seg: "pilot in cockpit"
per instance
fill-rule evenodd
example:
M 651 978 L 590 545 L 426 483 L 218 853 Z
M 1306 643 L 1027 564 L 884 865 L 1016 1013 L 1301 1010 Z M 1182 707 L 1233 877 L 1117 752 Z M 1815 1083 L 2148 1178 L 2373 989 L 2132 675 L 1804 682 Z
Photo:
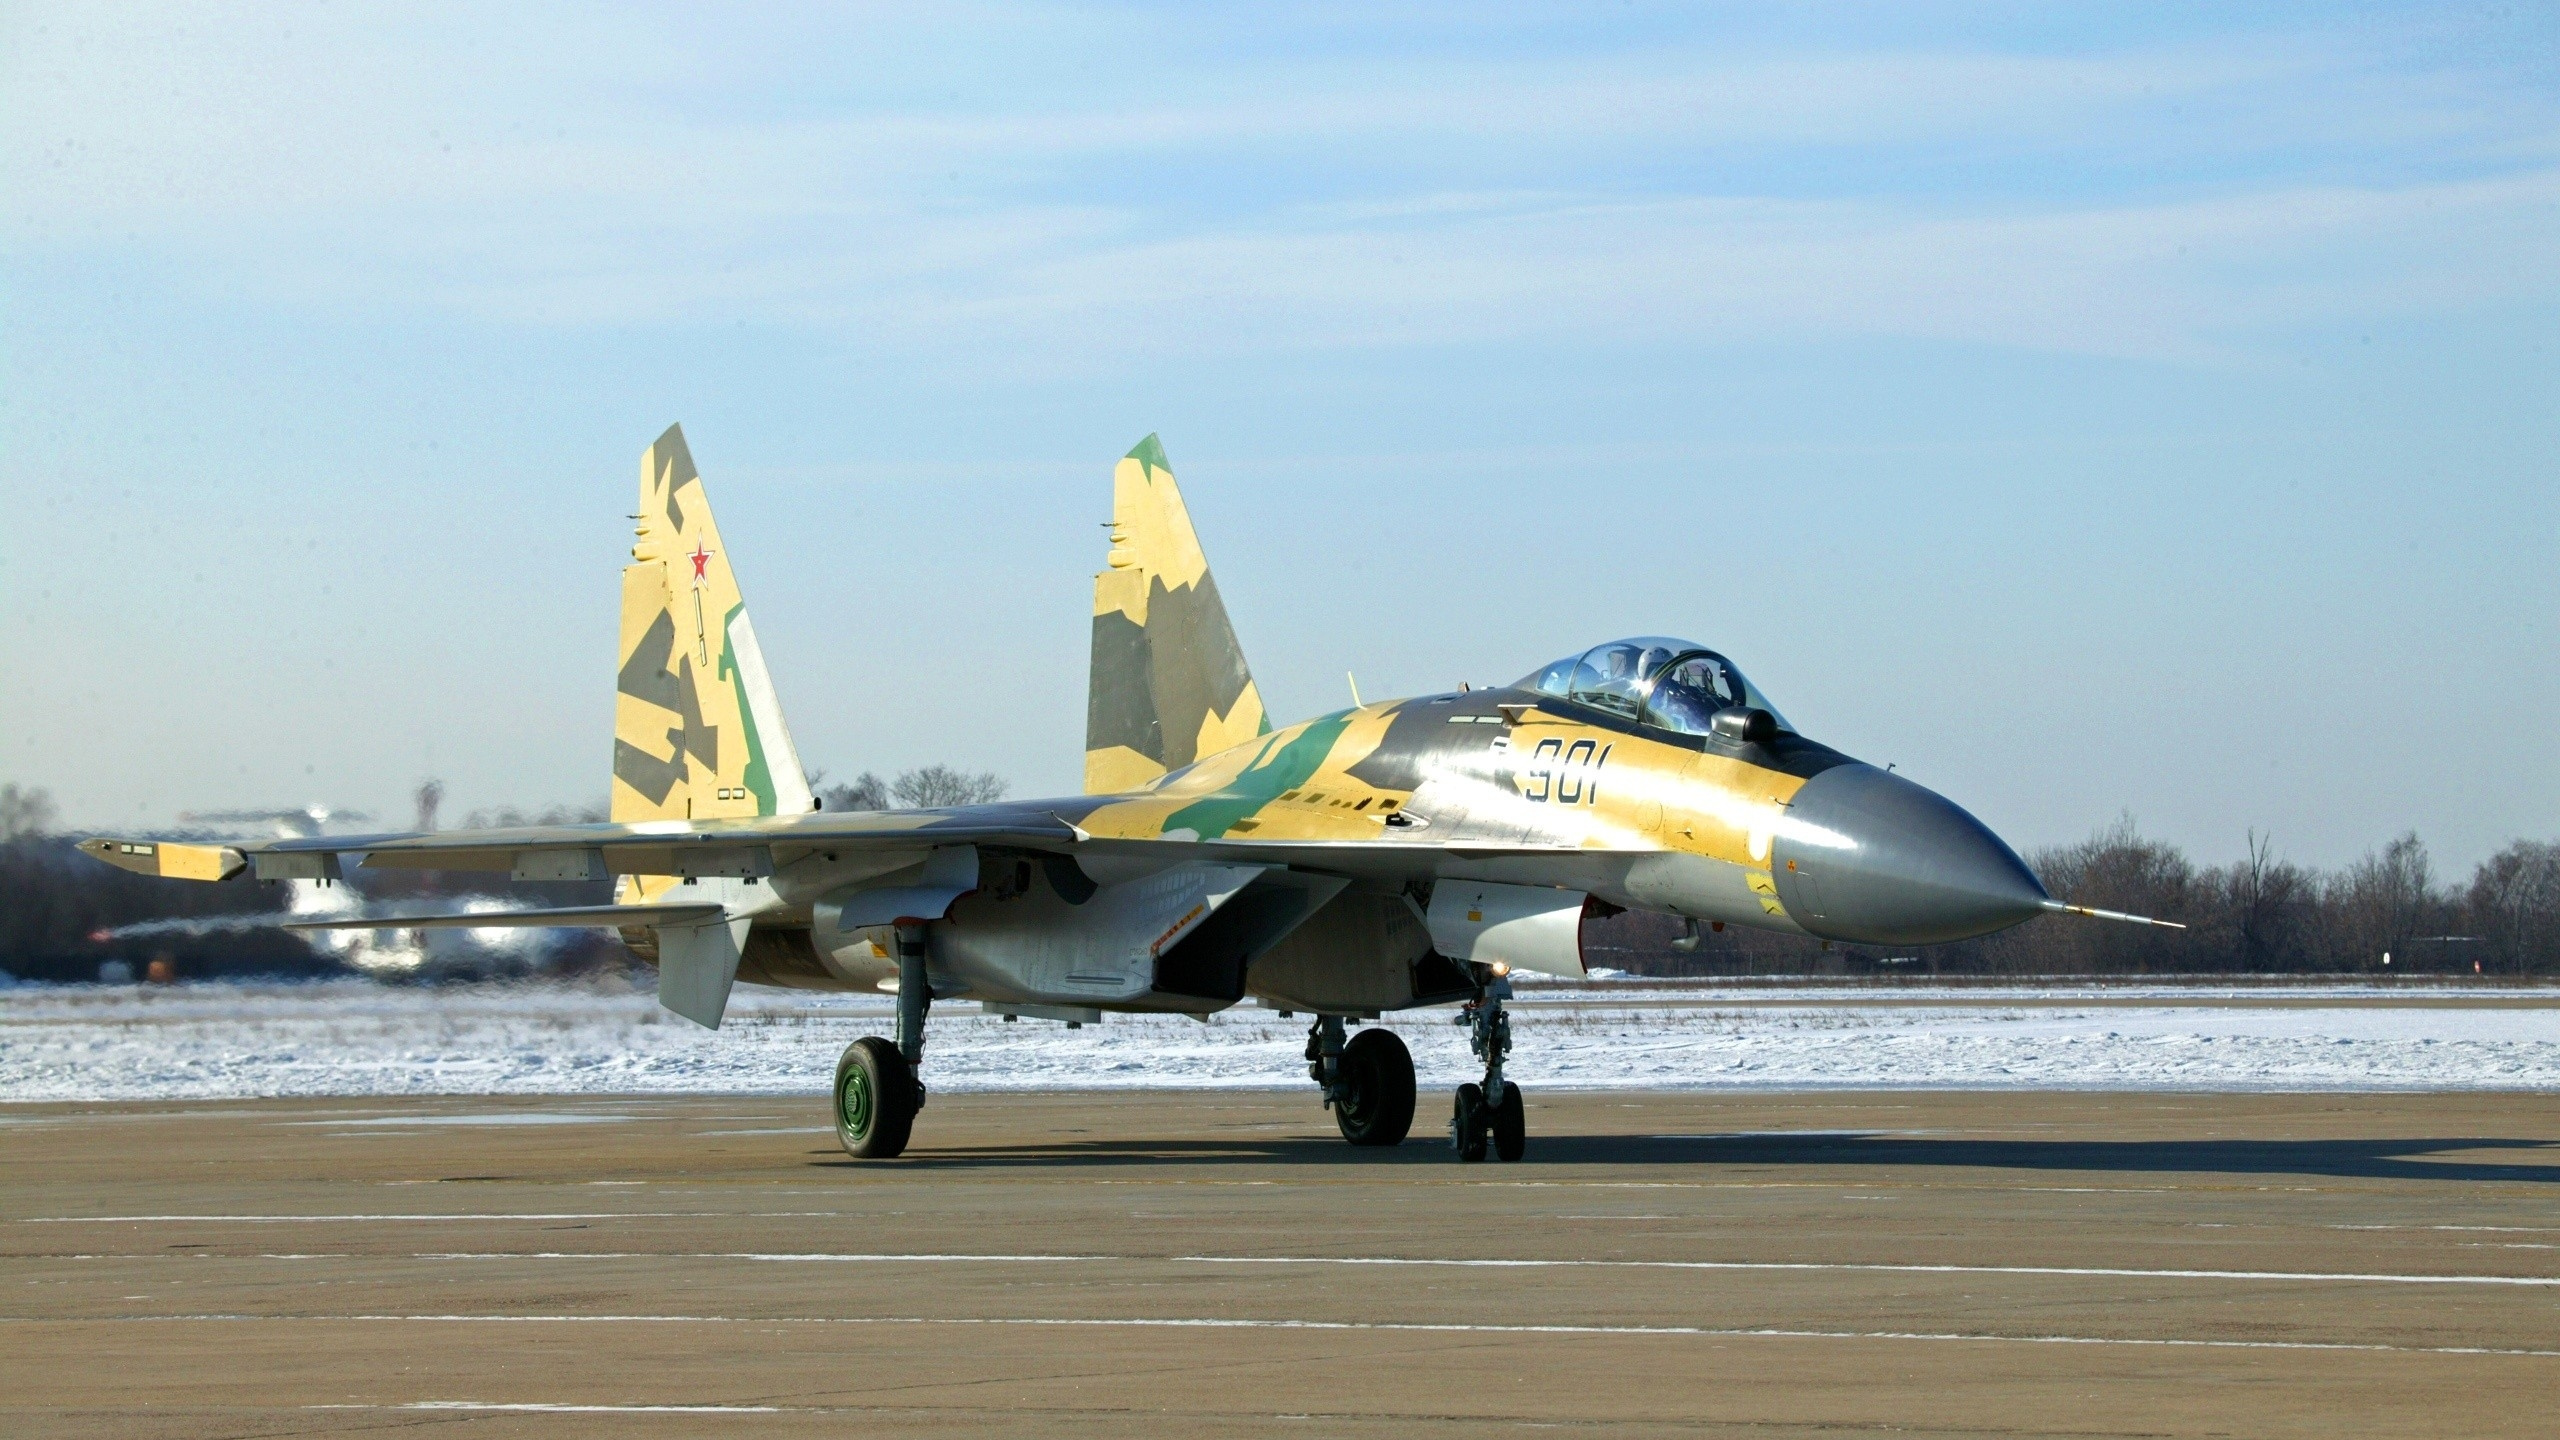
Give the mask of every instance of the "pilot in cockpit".
M 1649 722 L 1674 731 L 1690 734 L 1708 734 L 1714 713 L 1737 703 L 1734 688 L 1723 666 L 1710 656 L 1693 656 L 1659 677 L 1645 715 Z
M 1708 735 L 1715 712 L 1738 705 L 1771 709 L 1724 657 L 1691 642 L 1659 637 L 1644 637 L 1610 642 L 1559 660 L 1517 683 L 1522 688 L 1534 689 L 1673 733 Z M 1780 730 L 1790 728 L 1771 710 Z
M 1639 652 L 1634 646 L 1621 646 L 1610 651 L 1604 659 L 1609 671 L 1599 688 L 1605 693 L 1630 699 L 1635 698 L 1651 662 L 1650 652 Z
M 1599 673 L 1594 680 L 1575 686 L 1579 692 L 1622 702 L 1625 710 L 1631 714 L 1642 697 L 1645 681 L 1664 663 L 1670 659 L 1672 652 L 1660 646 L 1646 646 L 1636 643 L 1619 643 L 1599 653 Z

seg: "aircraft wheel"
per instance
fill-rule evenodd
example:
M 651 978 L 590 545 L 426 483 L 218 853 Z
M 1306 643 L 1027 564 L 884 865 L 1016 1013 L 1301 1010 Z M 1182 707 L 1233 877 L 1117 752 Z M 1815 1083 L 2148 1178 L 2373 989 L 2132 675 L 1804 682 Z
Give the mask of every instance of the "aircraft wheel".
M 1491 1107 L 1491 1137 L 1494 1154 L 1503 1162 L 1515 1162 L 1521 1159 L 1525 1149 L 1525 1106 L 1522 1094 L 1518 1087 L 1506 1081 L 1503 1086 L 1503 1100 L 1499 1106 Z
M 1414 1071 L 1408 1048 L 1394 1032 L 1371 1028 L 1357 1033 L 1342 1050 L 1334 1111 L 1343 1137 L 1355 1146 L 1395 1146 L 1407 1137 L 1417 1102 Z
M 1472 1082 L 1458 1086 L 1451 1125 L 1451 1137 L 1461 1162 L 1478 1162 L 1485 1158 L 1487 1150 L 1487 1117 L 1482 1088 Z
M 845 1152 L 858 1158 L 894 1158 L 907 1146 L 918 1105 L 918 1087 L 912 1070 L 893 1042 L 877 1037 L 863 1037 L 846 1048 L 838 1064 L 833 1091 L 836 1129 Z

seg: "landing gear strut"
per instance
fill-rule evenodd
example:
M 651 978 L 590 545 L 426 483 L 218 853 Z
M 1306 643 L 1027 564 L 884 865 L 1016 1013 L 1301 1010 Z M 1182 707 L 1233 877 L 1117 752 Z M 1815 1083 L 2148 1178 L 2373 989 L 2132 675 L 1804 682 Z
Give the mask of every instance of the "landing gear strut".
M 931 997 L 924 932 L 920 926 L 900 926 L 896 936 L 900 969 L 895 1044 L 876 1036 L 855 1040 L 840 1057 L 834 1085 L 836 1130 L 844 1150 L 859 1158 L 894 1158 L 908 1143 L 916 1113 L 924 1106 L 925 1089 L 919 1075 Z
M 1322 1087 L 1326 1106 L 1334 1112 L 1342 1136 L 1356 1147 L 1395 1146 L 1407 1137 L 1412 1122 L 1416 1096 L 1415 1078 L 1409 1051 L 1398 1036 L 1384 1029 L 1364 1030 L 1345 1043 L 1343 1016 L 1323 1015 L 1311 1026 L 1306 1054 L 1311 1078 Z
M 1513 994 L 1508 980 L 1497 976 L 1480 987 L 1477 998 L 1463 1008 L 1454 1023 L 1470 1026 L 1470 1048 L 1487 1066 L 1482 1084 L 1463 1084 L 1457 1089 L 1450 1130 L 1453 1146 L 1462 1162 L 1483 1161 L 1489 1148 L 1503 1162 L 1519 1161 L 1525 1149 L 1525 1107 L 1519 1089 L 1504 1078 L 1502 1066 L 1511 1046 L 1509 1018 L 1501 1003 Z

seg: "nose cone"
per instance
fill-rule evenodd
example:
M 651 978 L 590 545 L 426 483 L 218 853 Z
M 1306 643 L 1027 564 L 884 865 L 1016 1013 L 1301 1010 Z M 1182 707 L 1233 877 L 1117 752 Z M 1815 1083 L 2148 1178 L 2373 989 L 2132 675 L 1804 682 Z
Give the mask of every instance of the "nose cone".
M 1874 944 L 1926 944 L 1970 938 L 2006 928 L 2039 914 L 2047 893 L 2015 853 L 1969 813 L 1924 787 L 1868 765 L 1852 764 L 1821 771 L 1797 793 L 1772 843 L 1773 872 L 1781 903 L 1798 924 L 1822 938 Z

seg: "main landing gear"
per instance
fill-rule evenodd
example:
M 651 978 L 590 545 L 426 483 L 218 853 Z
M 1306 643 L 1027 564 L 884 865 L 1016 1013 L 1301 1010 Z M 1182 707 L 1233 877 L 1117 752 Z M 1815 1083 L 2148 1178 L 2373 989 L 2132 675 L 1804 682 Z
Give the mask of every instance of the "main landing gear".
M 1323 1088 L 1325 1104 L 1334 1112 L 1342 1136 L 1354 1146 L 1395 1146 L 1407 1137 L 1416 1102 L 1415 1075 L 1409 1052 L 1398 1035 L 1383 1029 L 1365 1030 L 1345 1041 L 1343 1016 L 1323 1015 L 1311 1026 L 1306 1054 L 1311 1078 Z
M 1476 999 L 1462 1009 L 1454 1023 L 1470 1026 L 1471 1050 L 1486 1066 L 1483 1082 L 1458 1087 L 1449 1132 L 1460 1161 L 1483 1161 L 1489 1148 L 1503 1162 L 1519 1161 L 1525 1151 L 1525 1114 L 1521 1091 L 1503 1077 L 1503 1062 L 1511 1047 L 1509 1019 L 1501 1003 L 1513 993 L 1507 978 L 1493 978 L 1481 988 Z
M 895 1044 L 876 1036 L 856 1040 L 844 1051 L 837 1068 L 833 1092 L 836 1129 L 843 1148 L 856 1158 L 895 1158 L 906 1148 L 916 1115 L 925 1102 L 925 1088 L 919 1074 L 931 997 L 922 927 L 903 926 L 896 932 L 900 970 Z

